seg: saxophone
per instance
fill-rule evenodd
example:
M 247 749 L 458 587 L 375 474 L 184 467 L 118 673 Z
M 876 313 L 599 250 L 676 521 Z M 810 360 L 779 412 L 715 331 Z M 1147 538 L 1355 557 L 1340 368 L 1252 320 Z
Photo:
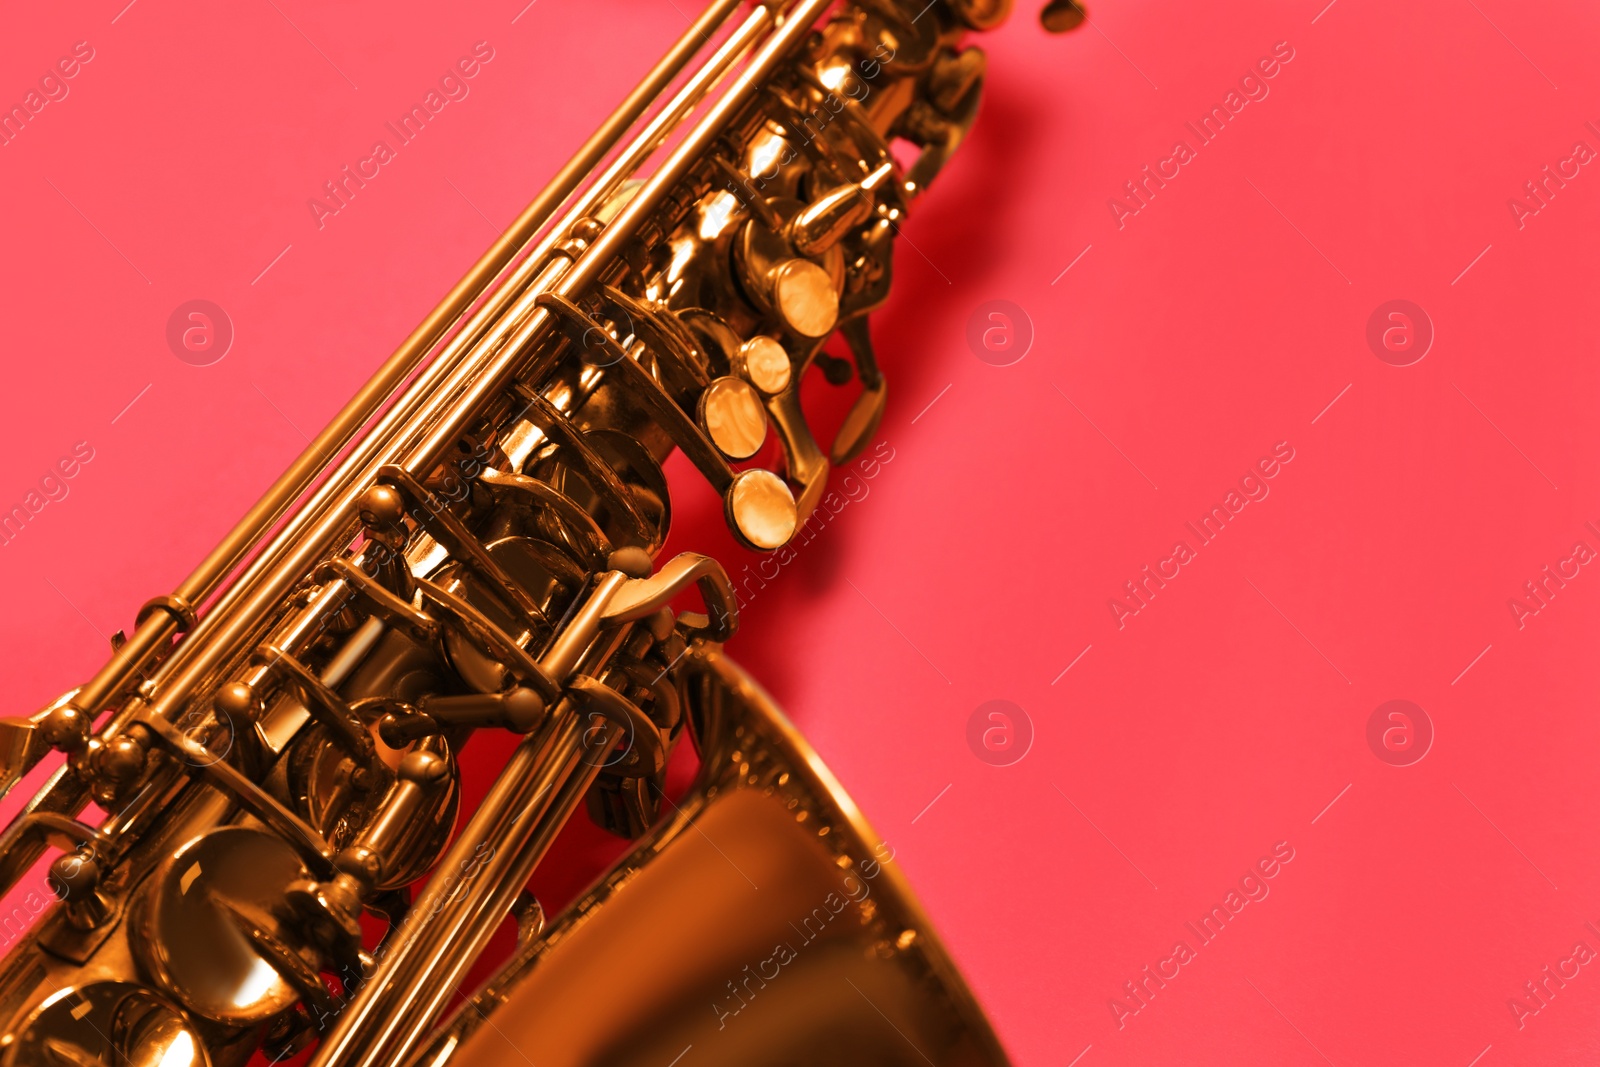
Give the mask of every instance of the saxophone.
M 1006 17 L 1009 0 L 857 0 L 827 13 L 832 0 L 714 0 L 502 237 L 177 590 L 148 602 L 95 676 L 32 716 L 0 719 L 0 796 L 31 774 L 44 782 L 0 836 L 0 886 L 45 870 L 52 896 L 0 961 L 0 1067 L 223 1067 L 295 1059 L 322 1067 L 742 1063 L 1006 1064 L 1001 1046 L 878 837 L 812 749 L 721 648 L 737 627 L 738 594 L 718 561 L 689 551 L 658 560 L 672 517 L 663 461 L 676 448 L 716 491 L 736 541 L 755 551 L 781 550 L 815 510 L 831 471 L 869 445 L 887 400 L 867 321 L 888 296 L 897 226 L 965 137 L 977 113 L 986 57 L 961 39 Z M 549 917 L 525 885 L 579 805 L 628 850 L 570 906 Z M 859 394 L 827 448 L 816 442 L 799 399 L 799 382 L 814 365 L 836 386 L 859 378 Z M 465 813 L 458 756 L 476 731 L 507 731 L 517 740 L 476 809 Z M 462 989 L 505 919 L 515 919 L 515 945 L 470 996 Z M 1072 0 L 1054 0 L 1042 16 L 1048 29 L 1070 29 L 1084 17 Z M 699 763 L 686 790 L 667 787 L 668 762 L 691 754 Z M 851 359 L 822 351 L 837 330 Z

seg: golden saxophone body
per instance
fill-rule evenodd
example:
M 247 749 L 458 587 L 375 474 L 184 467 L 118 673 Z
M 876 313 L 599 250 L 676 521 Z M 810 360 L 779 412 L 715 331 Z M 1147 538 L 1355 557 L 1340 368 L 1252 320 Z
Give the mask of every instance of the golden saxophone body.
M 325 1067 L 731 1063 L 1005 1064 L 1003 1051 L 878 838 L 819 759 L 720 646 L 737 628 L 737 596 L 720 564 L 694 552 L 658 560 L 673 510 L 661 463 L 677 448 L 718 493 L 735 538 L 756 551 L 781 549 L 815 509 L 831 469 L 868 446 L 886 403 L 867 318 L 887 298 L 897 226 L 962 140 L 977 113 L 985 58 L 961 39 L 1006 17 L 1006 0 L 858 0 L 828 12 L 829 0 L 714 1 L 530 207 L 180 588 L 147 604 L 98 674 L 33 716 L 0 720 L 0 792 L 39 767 L 45 782 L 0 837 L 0 887 L 45 864 L 55 898 L 0 962 L 0 1067 L 221 1067 L 292 1059 Z M 524 887 L 553 840 L 579 808 L 631 847 L 587 892 L 551 919 Z M 476 809 L 463 811 L 458 753 L 478 730 L 509 731 L 520 738 Z M 835 440 L 820 446 L 799 403 L 799 382 L 812 367 L 860 391 Z M 518 925 L 516 949 L 464 1003 L 462 984 L 508 914 Z M 688 739 L 700 768 L 682 796 L 666 791 L 667 760 Z M 1083 12 L 1058 0 L 1045 23 L 1069 29 Z M 852 359 L 822 352 L 837 329 Z

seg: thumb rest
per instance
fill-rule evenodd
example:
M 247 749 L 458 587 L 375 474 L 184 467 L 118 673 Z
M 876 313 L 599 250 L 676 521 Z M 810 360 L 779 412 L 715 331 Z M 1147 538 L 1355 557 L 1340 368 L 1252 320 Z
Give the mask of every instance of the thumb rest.
M 177 591 L 148 603 L 96 676 L 32 717 L 0 720 L 0 796 L 55 752 L 65 755 L 0 838 L 0 879 L 8 892 L 46 856 L 54 901 L 10 947 L 0 968 L 0 1067 L 219 1067 L 308 1055 L 316 1065 L 804 1063 L 1004 1064 L 1005 1055 L 876 834 L 776 706 L 720 650 L 737 628 L 737 596 L 720 563 L 690 552 L 655 565 L 672 519 L 663 461 L 676 448 L 714 488 L 738 542 L 763 552 L 784 547 L 818 504 L 830 471 L 870 443 L 887 398 L 866 322 L 887 298 L 896 225 L 963 140 L 976 115 L 986 60 L 959 40 L 1006 17 L 1007 0 L 859 0 L 819 24 L 829 0 L 755 5 L 716 0 L 472 270 Z M 523 887 L 578 806 L 633 847 L 553 922 Z M 459 828 L 461 746 L 485 728 L 522 736 L 481 802 Z M 837 386 L 858 377 L 861 391 L 826 451 L 811 435 L 798 385 L 814 363 Z M 462 1006 L 456 994 L 506 915 L 519 926 L 512 957 Z M 667 760 L 687 733 L 701 762 L 692 787 L 675 801 L 666 791 Z M 1084 17 L 1070 0 L 1055 0 L 1042 16 L 1049 29 L 1070 29 Z M 837 329 L 852 359 L 822 351 Z M 108 815 L 96 827 L 80 818 L 92 802 Z M 674 610 L 693 585 L 702 610 Z M 916 151 L 906 165 L 889 148 L 895 139 Z M 782 473 L 752 461 L 777 453 Z

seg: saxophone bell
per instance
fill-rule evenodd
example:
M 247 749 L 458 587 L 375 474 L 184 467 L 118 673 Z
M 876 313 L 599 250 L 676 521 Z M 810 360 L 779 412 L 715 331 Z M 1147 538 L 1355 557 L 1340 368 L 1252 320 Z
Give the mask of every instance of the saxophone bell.
M 175 592 L 150 600 L 92 678 L 33 716 L 0 720 L 0 797 L 31 775 L 44 781 L 0 836 L 0 891 L 11 892 L 52 849 L 47 888 L 30 893 L 0 964 L 0 1067 L 233 1067 L 307 1052 L 314 1067 L 472 1067 L 531 1057 L 541 1064 L 674 1064 L 690 1050 L 729 1063 L 844 1062 L 1001 1067 L 1006 1055 L 881 840 L 808 744 L 724 651 L 745 595 L 716 560 L 690 551 L 665 558 L 675 494 L 663 466 L 675 451 L 716 496 L 734 539 L 753 551 L 781 550 L 799 536 L 826 492 L 828 472 L 870 441 L 887 403 L 868 318 L 887 299 L 898 227 L 964 139 L 978 112 L 987 61 L 963 39 L 1004 19 L 1009 0 L 713 1 L 530 206 Z M 580 898 L 549 918 L 525 887 L 557 836 L 580 810 L 632 845 Z M 834 387 L 860 380 L 851 412 L 827 449 L 817 442 L 799 397 L 813 367 Z M 507 734 L 512 746 L 477 806 L 464 811 L 461 751 L 479 730 Z M 518 923 L 517 949 L 460 1009 L 454 999 L 506 916 Z M 673 753 L 694 750 L 700 769 L 686 793 L 667 786 Z M 1058 29 L 1083 21 L 1081 7 L 1055 0 L 1044 19 Z M 823 351 L 837 330 L 851 358 Z

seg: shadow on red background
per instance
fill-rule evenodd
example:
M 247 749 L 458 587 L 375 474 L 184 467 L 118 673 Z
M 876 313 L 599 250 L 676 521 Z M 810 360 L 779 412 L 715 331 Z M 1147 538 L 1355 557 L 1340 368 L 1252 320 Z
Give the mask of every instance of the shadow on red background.
M 1600 616 L 1586 565 L 1519 621 L 1508 605 L 1583 542 L 1600 549 L 1592 250 L 1600 210 L 1587 166 L 1520 221 L 1507 205 L 1582 140 L 1599 149 L 1590 8 L 1439 0 L 1405 6 L 1244 1 L 1202 8 L 1103 2 L 1075 36 L 1047 39 L 1022 11 L 990 39 L 990 97 L 974 136 L 907 226 L 894 298 L 874 324 L 893 399 L 881 436 L 894 457 L 751 602 L 733 651 L 783 701 L 892 845 L 1019 1064 L 1578 1064 L 1595 1060 L 1597 993 L 1587 967 L 1535 1003 L 1528 990 L 1600 921 L 1592 638 Z M 175 583 L 458 276 L 684 23 L 673 3 L 238 6 L 116 1 L 12 14 L 0 43 L 0 101 L 15 98 L 80 39 L 96 56 L 0 159 L 8 215 L 3 283 L 7 387 L 0 396 L 0 505 L 19 501 L 80 440 L 95 456 L 0 556 L 7 597 L 0 632 L 11 712 L 28 712 L 89 672 L 137 604 Z M 496 49 L 464 99 L 320 230 L 305 202 L 478 40 Z M 1281 41 L 1295 50 L 1270 87 L 1121 227 L 1108 205 Z M 1134 615 L 1126 591 L 1282 441 L 1296 457 Z M 162 339 L 172 309 L 195 297 L 222 304 L 237 327 L 233 352 L 210 368 L 180 364 Z M 1022 307 L 1035 331 L 1026 359 L 1001 368 L 976 359 L 964 336 L 977 305 L 998 298 Z M 1396 297 L 1421 306 L 1437 337 L 1420 363 L 1393 367 L 1367 347 L 1368 317 Z M 1175 943 L 1282 841 L 1295 857 L 1170 979 Z M 967 746 L 969 717 L 994 698 L 1021 706 L 1035 734 L 1023 760 L 997 768 Z M 1374 709 L 1399 697 L 1424 709 L 1435 739 L 1420 762 L 1392 766 L 1366 740 Z M 702 487 L 683 477 L 674 547 L 707 549 L 743 569 Z M 601 846 L 577 839 L 558 858 L 594 863 Z M 540 884 L 552 900 L 578 888 L 571 876 Z

